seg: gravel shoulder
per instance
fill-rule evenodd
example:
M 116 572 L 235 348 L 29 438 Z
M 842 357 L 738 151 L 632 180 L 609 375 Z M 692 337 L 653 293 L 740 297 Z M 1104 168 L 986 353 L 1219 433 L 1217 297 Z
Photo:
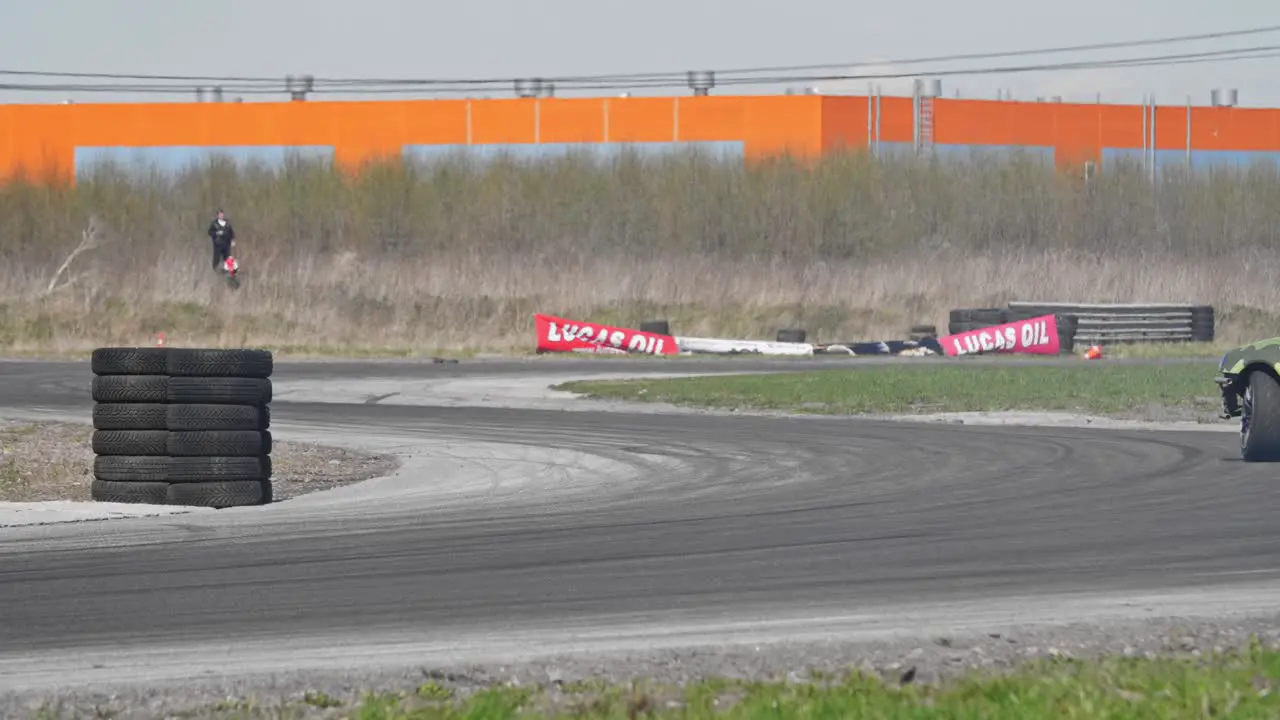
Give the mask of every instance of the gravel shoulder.
M 1166 619 L 1105 625 L 1069 624 L 1053 627 L 1006 627 L 999 631 L 943 633 L 932 636 L 871 641 L 797 642 L 712 648 L 694 647 L 644 652 L 552 656 L 533 661 L 476 665 L 427 663 L 404 669 L 261 676 L 247 682 L 210 680 L 107 690 L 26 691 L 0 697 L 0 712 L 5 717 L 110 717 L 120 720 L 163 718 L 338 718 L 374 716 L 359 713 L 369 695 L 396 696 L 390 703 L 399 713 L 376 717 L 403 717 L 443 699 L 463 699 L 485 689 L 522 689 L 540 694 L 527 707 L 542 716 L 591 710 L 598 699 L 630 695 L 637 688 L 660 703 L 656 709 L 679 712 L 683 687 L 710 679 L 729 680 L 719 703 L 724 710 L 734 699 L 731 683 L 761 681 L 816 683 L 855 669 L 890 683 L 938 684 L 973 672 L 1010 672 L 1038 660 L 1088 660 L 1104 657 L 1200 659 L 1215 653 L 1246 650 L 1255 637 L 1266 649 L 1280 648 L 1280 616 L 1226 620 Z M 1276 678 L 1263 678 L 1269 692 Z
M 26 503 L 60 501 L 90 502 L 90 486 L 93 475 L 92 427 L 88 424 L 0 419 L 0 502 L 19 502 Z M 388 474 L 399 467 L 399 461 L 394 455 L 367 453 L 309 443 L 274 441 L 272 445 L 273 473 L 273 494 L 276 501 L 348 485 Z

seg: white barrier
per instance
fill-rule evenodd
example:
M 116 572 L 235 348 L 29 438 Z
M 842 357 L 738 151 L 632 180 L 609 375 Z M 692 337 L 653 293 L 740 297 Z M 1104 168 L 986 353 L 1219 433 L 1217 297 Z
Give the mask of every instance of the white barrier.
M 807 343 L 792 343 L 768 341 L 735 340 L 702 338 L 676 337 L 677 344 L 681 352 L 724 355 L 741 354 L 753 354 L 783 356 L 810 356 L 814 354 L 814 345 Z

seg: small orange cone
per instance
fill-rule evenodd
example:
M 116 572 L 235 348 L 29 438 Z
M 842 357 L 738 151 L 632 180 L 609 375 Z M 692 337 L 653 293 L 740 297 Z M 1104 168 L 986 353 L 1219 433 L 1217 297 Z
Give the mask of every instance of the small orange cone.
M 1103 358 L 1103 354 L 1100 346 L 1095 345 L 1090 347 L 1083 357 L 1088 360 L 1094 360 Z
M 165 347 L 165 333 L 163 332 L 158 333 L 156 347 Z

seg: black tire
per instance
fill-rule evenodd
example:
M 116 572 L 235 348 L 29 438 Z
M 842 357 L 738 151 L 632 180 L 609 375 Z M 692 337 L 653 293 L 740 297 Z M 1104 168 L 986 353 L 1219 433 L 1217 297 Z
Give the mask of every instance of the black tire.
M 1003 317 L 1005 322 L 1015 322 L 1034 318 L 1056 313 L 1050 312 L 1042 312 L 1032 309 L 1020 308 L 1018 309 L 1008 309 L 1004 311 Z M 1058 315 L 1059 319 L 1063 316 Z
M 173 457 L 256 457 L 270 455 L 272 440 L 270 431 L 194 431 L 167 433 L 167 454 Z
M 642 332 L 657 334 L 666 336 L 670 336 L 670 330 L 669 321 L 665 320 L 657 320 L 641 322 L 638 329 Z
M 166 374 L 176 377 L 269 378 L 273 371 L 273 357 L 270 351 L 255 349 L 197 349 L 175 348 L 170 350 Z
M 1191 328 L 1192 340 L 1196 342 L 1213 342 L 1215 335 L 1215 315 L 1212 306 L 1192 306 Z
M 111 456 L 99 455 L 94 459 L 94 479 L 118 482 L 147 482 L 164 483 L 169 481 L 170 458 L 166 457 L 144 456 Z
M 1049 315 L 1056 315 L 1060 318 L 1065 316 L 1076 317 L 1075 313 L 1063 308 L 1057 308 L 1050 306 L 1021 306 L 1015 309 L 1010 308 L 1006 310 L 1006 314 L 1011 320 L 1020 319 L 1027 319 Z
M 257 457 L 175 457 L 170 459 L 168 481 L 172 483 L 202 483 L 224 481 L 261 481 L 270 479 L 272 470 L 269 456 Z
M 91 483 L 90 494 L 92 500 L 99 502 L 107 502 L 141 504 L 164 505 L 168 504 L 168 490 L 170 486 L 166 483 L 160 482 L 119 482 L 94 479 Z
M 777 332 L 776 337 L 776 341 L 782 343 L 804 343 L 806 339 L 806 331 L 803 329 L 782 329 Z
M 1059 354 L 1065 355 L 1074 353 L 1075 339 L 1078 330 L 1078 318 L 1075 316 L 1060 316 L 1056 317 L 1060 348 Z
M 1008 311 L 1001 308 L 980 308 L 978 309 L 956 309 L 950 311 L 949 322 L 954 323 L 968 323 L 977 327 L 987 327 L 1007 323 Z
M 264 505 L 272 502 L 272 487 L 269 481 L 221 481 L 201 483 L 183 483 L 168 485 L 167 503 L 173 505 L 219 508 L 243 506 Z
M 108 347 L 95 349 L 91 356 L 91 372 L 96 375 L 107 376 L 150 375 L 166 375 L 168 371 L 168 349 L 155 347 Z
M 259 406 L 269 404 L 272 399 L 272 383 L 270 379 L 219 377 L 176 377 L 169 380 L 167 388 L 167 402 L 175 404 L 222 404 Z
M 1270 373 L 1263 371 L 1253 371 L 1247 377 L 1241 408 L 1240 450 L 1242 459 L 1247 462 L 1274 462 L 1280 459 L 1280 383 Z
M 167 430 L 167 411 L 170 406 L 161 404 L 102 403 L 95 405 L 92 414 L 93 427 L 97 430 Z
M 92 380 L 91 394 L 94 401 L 104 403 L 167 403 L 169 378 L 164 375 L 130 375 L 128 376 L 95 376 Z
M 167 429 L 171 431 L 234 431 L 238 430 L 249 431 L 270 429 L 270 408 L 266 406 L 260 407 L 242 405 L 191 404 L 167 405 Z
M 91 440 L 92 450 L 96 455 L 113 456 L 166 456 L 168 452 L 167 441 L 169 434 L 166 430 L 100 430 L 94 432 Z

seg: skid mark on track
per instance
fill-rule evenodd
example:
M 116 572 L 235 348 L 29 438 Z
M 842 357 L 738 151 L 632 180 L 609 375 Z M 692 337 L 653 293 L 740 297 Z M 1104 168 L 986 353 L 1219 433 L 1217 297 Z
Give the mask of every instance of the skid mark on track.
M 302 641 L 320 648 L 301 655 L 313 666 L 327 648 L 343 648 L 335 663 L 359 662 L 334 628 L 351 628 L 381 660 L 396 648 L 369 640 L 380 622 L 395 626 L 408 665 L 432 650 L 458 658 L 443 636 L 470 638 L 472 652 L 511 650 L 514 635 L 493 639 L 493 622 L 530 627 L 540 651 L 576 625 L 616 647 L 626 633 L 645 645 L 669 635 L 694 644 L 796 635 L 786 619 L 724 627 L 724 615 L 812 614 L 794 621 L 824 639 L 876 630 L 919 633 L 925 620 L 945 625 L 1032 616 L 1015 592 L 1106 591 L 1122 583 L 1159 593 L 1185 576 L 1267 577 L 1274 563 L 1276 498 L 1263 469 L 1216 463 L 1217 438 L 1058 429 L 958 428 L 835 418 L 681 417 L 405 406 L 425 398 L 452 405 L 511 390 L 511 404 L 545 402 L 543 391 L 511 378 L 472 377 L 465 383 L 403 373 L 355 387 L 337 372 L 337 394 L 313 381 L 327 403 L 280 403 L 281 437 L 355 444 L 410 457 L 393 476 L 278 504 L 273 514 L 252 512 L 124 525 L 74 539 L 68 530 L 24 530 L 0 542 L 0 556 L 16 574 L 0 584 L 0 602 L 14 617 L 0 626 L 0 645 L 30 651 L 46 646 L 72 647 L 94 633 L 131 659 L 172 657 L 165 642 L 217 670 L 275 663 L 296 670 Z M 85 662 L 99 661 L 104 679 L 136 672 L 79 648 L 34 666 L 30 655 L 9 665 L 25 673 L 17 682 L 85 680 Z M 1274 584 L 1247 596 L 1238 590 L 1173 608 L 1273 607 Z M 1086 619 L 1116 611 L 1111 597 L 1087 607 L 1072 599 L 1047 599 L 1037 616 L 1058 620 L 1069 610 Z M 35 397 L 75 396 L 87 409 L 87 382 L 69 383 Z M 684 608 L 698 620 L 677 631 L 664 608 Z M 295 639 L 287 652 L 254 634 L 267 631 Z M 230 633 L 216 618 L 239 612 L 246 622 Z M 201 635 L 225 641 L 232 650 L 200 650 Z M 76 595 L 89 577 L 98 595 L 91 604 Z M 154 673 L 194 674 L 158 659 Z M 184 579 L 165 569 L 200 568 Z M 351 365 L 356 376 L 385 372 Z M 39 551 L 40 575 L 26 570 Z M 193 581 L 219 592 L 194 592 Z M 419 639 L 404 630 L 428 627 Z M 140 545 L 134 556 L 115 549 Z
M 706 451 L 679 445 L 669 444 L 664 446 L 652 445 L 632 445 L 619 448 L 620 451 L 640 455 L 649 455 L 671 457 L 696 458 L 703 458 L 709 455 Z

